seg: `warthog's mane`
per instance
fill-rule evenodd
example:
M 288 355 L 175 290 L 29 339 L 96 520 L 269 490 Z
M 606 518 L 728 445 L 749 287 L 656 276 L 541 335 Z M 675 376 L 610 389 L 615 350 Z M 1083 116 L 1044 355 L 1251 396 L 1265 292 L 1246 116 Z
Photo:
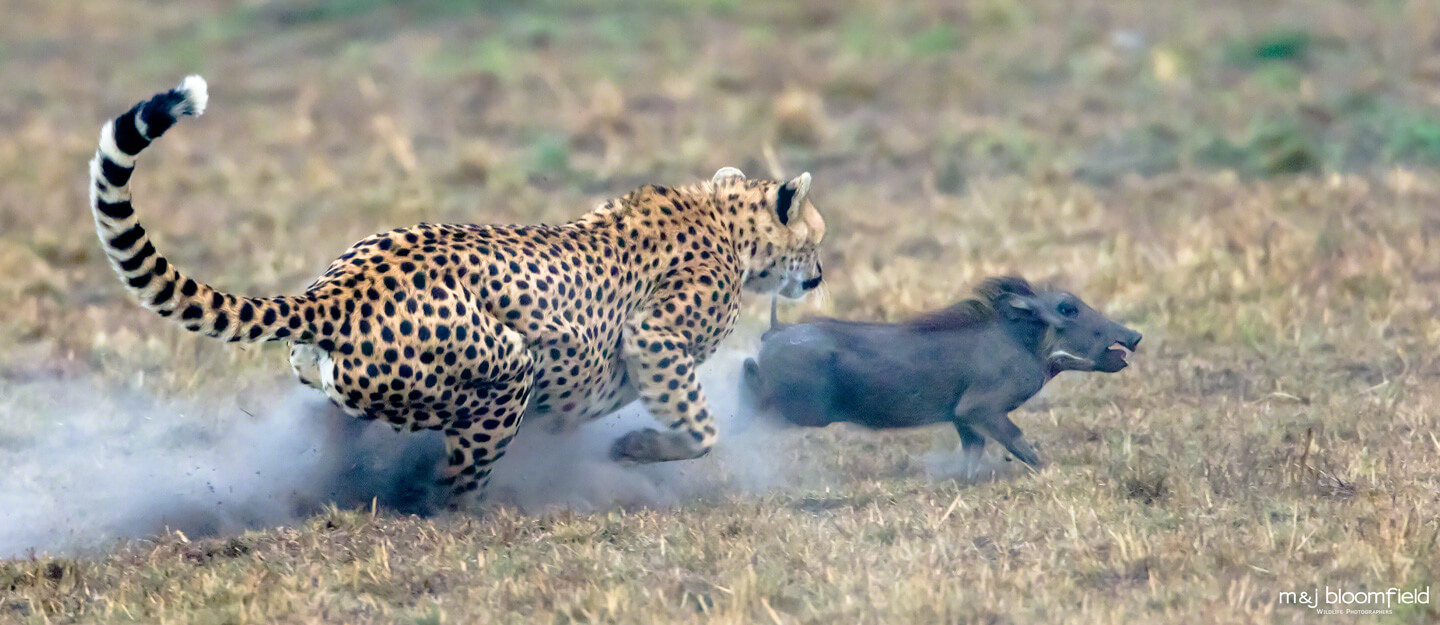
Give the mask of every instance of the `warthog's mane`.
M 1003 299 L 1016 295 L 1034 297 L 1036 293 L 1033 287 L 1024 279 L 1012 276 L 987 278 L 974 291 L 973 297 L 961 301 L 944 308 L 921 314 L 903 323 L 912 329 L 922 331 L 945 331 L 977 326 L 993 321 L 998 317 L 998 307 Z

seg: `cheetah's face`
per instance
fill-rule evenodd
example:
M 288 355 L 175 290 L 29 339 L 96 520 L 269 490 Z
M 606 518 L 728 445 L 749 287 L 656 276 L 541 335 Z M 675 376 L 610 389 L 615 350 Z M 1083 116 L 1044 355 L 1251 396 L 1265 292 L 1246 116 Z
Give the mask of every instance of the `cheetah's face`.
M 748 290 L 760 293 L 776 293 L 795 300 L 821 284 L 822 269 L 819 257 L 819 247 L 825 232 L 824 220 L 808 198 L 811 181 L 810 173 L 805 173 L 783 184 L 770 182 L 747 187 L 749 191 L 763 195 L 756 204 L 759 214 L 755 215 L 755 250 L 746 268 L 743 286 Z M 732 168 L 725 168 L 716 174 L 716 182 L 727 176 L 744 176 Z

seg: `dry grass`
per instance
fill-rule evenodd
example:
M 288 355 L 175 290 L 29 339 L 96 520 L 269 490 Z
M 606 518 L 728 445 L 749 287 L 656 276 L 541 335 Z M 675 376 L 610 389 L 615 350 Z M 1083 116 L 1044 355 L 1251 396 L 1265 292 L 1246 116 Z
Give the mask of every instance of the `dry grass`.
M 233 348 L 187 336 L 129 302 L 95 245 L 84 195 L 84 167 L 102 119 L 195 70 L 212 80 L 211 113 L 166 137 L 137 175 L 137 204 L 173 261 L 230 290 L 261 294 L 297 289 L 356 238 L 412 221 L 561 221 L 642 181 L 681 182 L 736 164 L 752 175 L 809 170 L 830 225 L 827 294 L 805 309 L 856 318 L 894 318 L 952 300 L 982 276 L 1003 272 L 1058 280 L 1148 335 L 1134 366 L 1118 376 L 1067 377 L 1015 418 L 1053 463 L 1043 473 L 972 486 L 926 479 L 916 457 L 955 438 L 941 429 L 897 434 L 819 431 L 804 442 L 836 487 L 689 503 L 670 509 L 531 518 L 516 514 L 424 520 L 337 510 L 298 526 L 193 542 L 177 535 L 127 543 L 95 559 L 45 558 L 0 562 L 0 621 L 35 622 L 1138 622 L 1289 622 L 1321 618 L 1279 601 L 1281 591 L 1440 586 L 1440 217 L 1440 172 L 1382 149 L 1346 172 L 1256 178 L 1211 165 L 1201 144 L 1220 136 L 1238 145 L 1263 114 L 1301 111 L 1323 139 L 1343 136 L 1344 103 L 1360 96 L 1404 111 L 1440 103 L 1439 11 L 1427 2 L 1118 2 L 1083 10 L 1062 2 L 757 3 L 608 0 L 586 8 L 463 10 L 441 0 L 369 1 L 127 3 L 8 0 L 0 30 L 0 127 L 0 394 L 32 378 L 88 377 L 175 397 L 267 387 L 287 375 L 279 348 Z M 1299 28 L 1315 42 L 1302 58 L 1252 67 L 1233 58 L 1266 32 Z M 1168 167 L 1140 176 L 1154 160 L 1125 151 L 1133 129 L 1151 127 L 1179 147 Z M 1396 610 L 1395 621 L 1429 621 L 1440 615 L 1432 604 Z

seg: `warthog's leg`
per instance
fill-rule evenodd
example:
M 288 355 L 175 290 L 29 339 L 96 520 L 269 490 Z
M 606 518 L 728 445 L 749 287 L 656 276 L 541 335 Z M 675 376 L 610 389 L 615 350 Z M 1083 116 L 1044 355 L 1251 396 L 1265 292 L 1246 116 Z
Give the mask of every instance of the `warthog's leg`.
M 995 440 L 1004 446 L 1012 455 L 1034 468 L 1038 469 L 1044 466 L 1038 455 L 1030 444 L 1024 440 L 1022 431 L 1007 417 L 1008 410 L 1020 403 L 1008 389 L 1002 386 L 996 391 L 964 395 L 955 407 L 955 416 L 957 427 L 964 425 Z M 1031 393 L 1021 398 L 1027 398 Z
M 753 393 L 760 407 L 775 412 L 791 424 L 808 427 L 822 427 L 838 419 L 832 413 L 832 379 L 834 352 L 826 352 L 817 357 L 809 350 L 797 349 L 787 355 L 788 360 L 777 363 L 768 359 L 764 368 L 753 359 L 745 361 L 743 373 L 746 387 Z
M 822 427 L 834 421 L 829 410 L 829 391 L 821 385 L 808 388 L 786 388 L 783 393 L 770 398 L 771 404 L 779 410 L 783 417 L 794 424 L 809 427 Z
M 968 425 L 956 422 L 955 426 L 960 438 L 962 455 L 967 479 L 975 479 L 982 462 L 985 444 L 985 438 Z
M 749 392 L 751 398 L 758 404 L 763 404 L 765 399 L 763 395 L 763 384 L 760 374 L 758 362 L 753 358 L 747 358 L 744 362 L 742 368 L 743 389 Z
M 1043 468 L 1043 462 L 1034 449 L 1023 437 L 1021 430 L 1003 413 L 993 413 L 982 422 L 974 424 L 977 429 L 1004 445 L 1008 451 L 1018 459 L 1036 469 Z

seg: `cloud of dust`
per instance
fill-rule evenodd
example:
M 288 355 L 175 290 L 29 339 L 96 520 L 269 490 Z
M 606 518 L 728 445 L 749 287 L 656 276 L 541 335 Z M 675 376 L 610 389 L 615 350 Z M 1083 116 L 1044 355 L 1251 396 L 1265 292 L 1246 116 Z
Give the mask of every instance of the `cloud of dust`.
M 815 475 L 793 459 L 786 447 L 795 440 L 796 431 L 757 414 L 741 391 L 741 364 L 753 350 L 739 350 L 727 344 L 698 369 L 710 411 L 719 426 L 720 442 L 705 457 L 694 460 L 643 465 L 620 465 L 608 459 L 610 444 L 633 429 L 663 427 L 637 402 L 569 433 L 553 434 L 542 427 L 522 429 L 495 470 L 491 483 L 497 502 L 512 505 L 527 513 L 538 514 L 559 509 L 592 510 L 616 506 L 661 506 L 692 498 L 734 492 L 757 493 L 813 481 Z
M 385 424 L 364 422 L 344 416 L 316 392 L 299 387 L 263 404 L 251 415 L 236 407 L 218 408 L 204 402 L 166 402 L 77 381 L 43 381 L 6 387 L 0 406 L 0 538 L 0 558 L 35 553 L 81 553 L 123 538 L 143 538 L 177 530 L 194 539 L 294 523 L 332 503 L 341 507 L 378 506 L 402 513 L 434 511 L 443 493 L 433 483 L 434 469 L 444 456 L 443 438 L 436 432 L 396 433 Z M 686 499 L 735 492 L 758 492 L 800 483 L 805 472 L 790 460 L 782 427 L 754 414 L 740 397 L 740 364 L 750 351 L 736 348 L 729 342 L 699 370 L 722 435 L 719 446 L 700 460 L 623 467 L 607 459 L 610 443 L 634 428 L 660 427 L 638 403 L 566 434 L 552 434 L 543 427 L 523 427 L 492 476 L 492 500 L 536 515 L 563 509 L 586 511 L 618 506 L 666 506 Z

